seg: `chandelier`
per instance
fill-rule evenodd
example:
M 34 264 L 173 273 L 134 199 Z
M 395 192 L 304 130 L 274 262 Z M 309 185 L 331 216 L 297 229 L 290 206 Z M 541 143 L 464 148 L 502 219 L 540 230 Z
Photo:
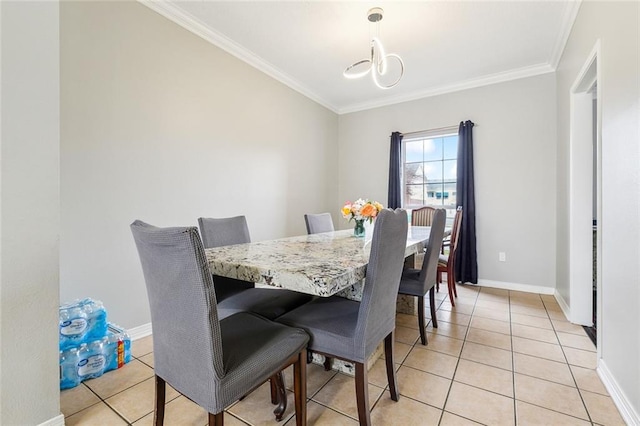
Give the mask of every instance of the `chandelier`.
M 351 79 L 355 79 L 363 77 L 370 73 L 372 77 L 374 84 L 381 89 L 389 89 L 397 85 L 404 73 L 404 64 L 399 55 L 391 53 L 387 55 L 379 38 L 380 21 L 383 19 L 383 9 L 375 7 L 369 10 L 367 14 L 368 20 L 375 24 L 375 31 L 370 43 L 370 55 L 368 59 L 363 59 L 356 62 L 346 68 L 343 73 L 344 77 Z M 399 74 L 396 79 L 390 82 L 384 82 L 382 77 L 386 76 L 389 71 L 390 63 L 395 63 L 399 68 Z

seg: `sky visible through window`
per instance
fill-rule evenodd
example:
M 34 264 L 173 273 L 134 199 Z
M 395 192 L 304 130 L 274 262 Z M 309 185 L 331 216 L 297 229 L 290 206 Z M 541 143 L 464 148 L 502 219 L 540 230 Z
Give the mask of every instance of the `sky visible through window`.
M 405 142 L 404 177 L 404 208 L 414 208 L 425 205 L 455 207 L 456 201 L 457 155 L 458 135 L 444 135 L 440 137 L 417 139 L 410 139 Z

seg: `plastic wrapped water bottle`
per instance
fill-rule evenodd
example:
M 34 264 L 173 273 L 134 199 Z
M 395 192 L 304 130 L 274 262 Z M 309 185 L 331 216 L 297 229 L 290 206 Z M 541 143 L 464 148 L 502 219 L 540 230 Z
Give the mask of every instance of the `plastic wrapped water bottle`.
M 60 389 L 68 389 L 77 386 L 81 381 L 77 373 L 77 365 L 79 361 L 78 348 L 71 348 L 60 352 Z
M 102 302 L 91 299 L 84 299 L 82 302 L 83 307 L 87 320 L 87 332 L 85 336 L 85 341 L 88 341 L 106 336 L 107 332 L 107 314 Z
M 68 305 L 60 308 L 59 313 L 60 350 L 80 344 L 86 334 L 88 325 L 87 315 L 82 306 L 74 305 Z
M 100 377 L 104 373 L 106 366 L 106 361 L 105 344 L 108 341 L 106 337 L 102 339 L 94 341 L 88 344 L 81 344 L 79 351 L 79 360 L 77 364 L 77 374 L 80 380 L 83 381 L 87 379 Z
M 83 343 L 104 337 L 107 333 L 107 314 L 102 302 L 87 298 L 60 307 L 59 312 L 60 350 L 66 349 L 70 347 L 76 347 Z

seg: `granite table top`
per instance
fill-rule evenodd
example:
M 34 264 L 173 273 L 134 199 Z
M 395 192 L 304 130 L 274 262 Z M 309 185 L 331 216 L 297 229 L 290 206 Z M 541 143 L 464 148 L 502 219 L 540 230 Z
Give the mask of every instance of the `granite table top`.
M 211 274 L 233 278 L 325 297 L 341 292 L 349 292 L 350 286 L 355 294 L 346 297 L 357 299 L 361 298 L 361 287 L 357 284 L 365 277 L 370 251 L 370 239 L 353 237 L 353 230 L 345 230 L 214 248 L 205 250 Z M 423 250 L 429 237 L 430 227 L 409 226 L 405 257 L 415 254 Z

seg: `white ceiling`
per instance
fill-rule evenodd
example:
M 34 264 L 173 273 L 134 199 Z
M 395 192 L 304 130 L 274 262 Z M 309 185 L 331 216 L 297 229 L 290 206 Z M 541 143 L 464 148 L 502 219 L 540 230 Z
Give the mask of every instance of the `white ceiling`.
M 338 113 L 345 113 L 553 71 L 559 60 L 580 4 L 580 0 L 536 1 L 304 1 L 175 1 L 139 0 L 144 4 L 282 82 Z M 367 19 L 367 11 L 372 7 L 382 7 L 384 11 L 380 37 L 388 53 L 398 53 L 405 62 L 405 76 L 396 87 L 388 90 L 377 89 L 369 76 L 356 80 L 346 80 L 342 74 L 344 69 L 355 61 L 368 58 L 370 34 L 374 29 Z

